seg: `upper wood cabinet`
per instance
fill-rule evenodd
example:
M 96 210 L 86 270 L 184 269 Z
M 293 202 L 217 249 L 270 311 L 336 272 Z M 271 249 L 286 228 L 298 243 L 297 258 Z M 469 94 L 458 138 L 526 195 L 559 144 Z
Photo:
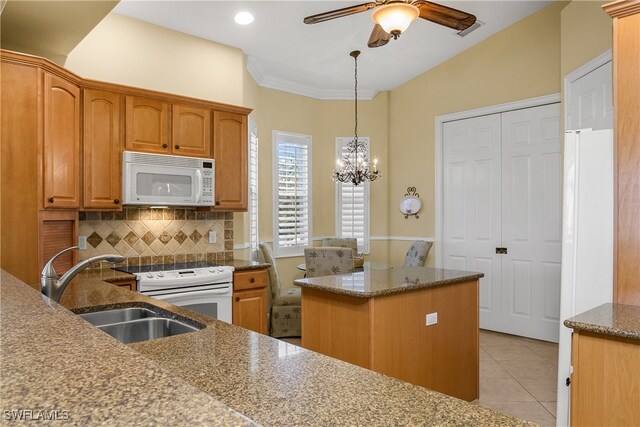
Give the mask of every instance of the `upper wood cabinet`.
M 89 89 L 84 89 L 83 95 L 83 208 L 88 209 L 115 210 L 121 210 L 121 169 L 122 131 L 121 127 L 122 115 L 122 97 L 119 93 Z
M 127 150 L 139 151 L 151 153 L 166 154 L 171 154 L 170 141 L 170 104 L 159 100 L 134 96 L 126 96 L 126 142 L 125 146 Z
M 246 211 L 248 203 L 247 158 L 248 153 L 247 116 L 242 114 L 218 111 L 214 111 L 213 122 L 214 139 L 213 144 L 213 157 L 215 161 L 215 209 L 229 211 Z
M 211 113 L 209 109 L 193 107 L 177 104 L 173 104 L 172 129 L 172 150 L 174 154 L 197 157 L 210 157 L 211 151 Z
M 43 96 L 44 106 L 43 137 L 43 195 L 45 208 L 78 208 L 80 204 L 80 105 L 80 90 L 78 86 L 58 76 L 44 72 Z

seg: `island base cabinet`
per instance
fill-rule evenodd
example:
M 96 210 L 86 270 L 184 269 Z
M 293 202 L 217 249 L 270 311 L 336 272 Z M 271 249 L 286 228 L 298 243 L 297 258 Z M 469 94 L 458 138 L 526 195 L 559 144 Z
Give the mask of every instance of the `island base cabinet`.
M 571 426 L 640 426 L 640 345 L 638 340 L 619 338 L 581 332 L 574 332 L 572 338 L 572 359 L 573 373 L 571 377 L 571 399 L 570 422 Z
M 365 298 L 354 297 L 306 288 L 302 288 L 302 347 L 355 364 L 368 369 L 468 401 L 479 398 L 479 335 L 478 312 L 478 281 L 466 282 L 421 289 L 388 295 Z M 426 327 L 426 314 L 437 313 L 437 323 Z

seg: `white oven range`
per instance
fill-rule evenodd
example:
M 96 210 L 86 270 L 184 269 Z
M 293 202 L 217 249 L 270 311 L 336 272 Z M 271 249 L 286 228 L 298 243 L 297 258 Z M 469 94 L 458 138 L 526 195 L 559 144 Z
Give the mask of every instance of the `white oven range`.
M 232 322 L 232 294 L 233 286 L 232 282 L 234 268 L 229 266 L 215 266 L 203 262 L 191 263 L 137 266 L 117 268 L 136 275 L 138 291 L 143 294 L 166 302 L 181 307 L 230 323 Z

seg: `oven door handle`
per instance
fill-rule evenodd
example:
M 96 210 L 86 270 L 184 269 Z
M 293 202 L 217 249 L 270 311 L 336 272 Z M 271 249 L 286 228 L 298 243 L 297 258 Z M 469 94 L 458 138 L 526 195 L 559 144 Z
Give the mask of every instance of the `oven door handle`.
M 182 289 L 178 288 L 178 289 L 165 290 L 161 289 L 154 289 L 146 291 L 143 290 L 142 293 L 148 296 L 156 297 L 165 296 L 185 295 L 192 294 L 202 294 L 206 293 L 206 295 L 219 295 L 232 296 L 232 290 L 228 288 L 214 289 L 183 288 Z

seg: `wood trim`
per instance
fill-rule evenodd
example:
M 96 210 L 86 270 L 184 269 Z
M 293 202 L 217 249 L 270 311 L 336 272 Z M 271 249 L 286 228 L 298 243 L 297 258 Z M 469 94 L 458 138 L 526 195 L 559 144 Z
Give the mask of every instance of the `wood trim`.
M 85 79 L 58 65 L 45 58 L 27 54 L 0 49 L 0 60 L 20 64 L 28 65 L 41 68 L 46 71 L 68 80 L 85 88 L 117 92 L 124 95 L 131 95 L 154 98 L 172 103 L 182 103 L 223 111 L 247 115 L 254 111 L 250 108 L 211 101 L 146 89 L 138 88 L 119 84 L 103 82 L 89 79 Z
M 640 12 L 640 0 L 618 0 L 606 4 L 602 6 L 605 12 L 609 14 L 612 18 L 619 18 L 635 14 Z

